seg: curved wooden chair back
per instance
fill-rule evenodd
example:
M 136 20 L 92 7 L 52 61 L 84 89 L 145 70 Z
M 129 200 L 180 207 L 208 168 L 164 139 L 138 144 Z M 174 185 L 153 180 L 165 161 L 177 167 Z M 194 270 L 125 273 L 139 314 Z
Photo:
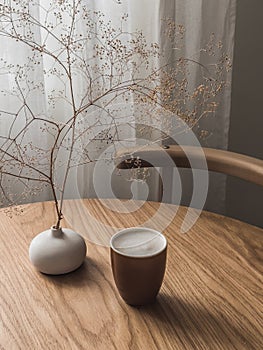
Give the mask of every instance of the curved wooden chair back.
M 208 169 L 208 170 L 238 177 L 244 180 L 263 186 L 263 160 L 258 159 L 248 156 L 228 151 L 190 146 L 185 146 L 171 145 L 169 146 L 160 147 L 142 146 L 118 151 L 116 161 L 117 168 L 122 169 L 129 169 L 139 167 L 160 167 L 171 166 L 171 163 L 178 167 L 185 168 L 191 168 L 194 163 L 194 168 L 201 169 Z M 206 162 L 202 161 L 205 157 Z M 169 162 L 166 161 L 169 157 Z M 191 165 L 190 163 L 189 159 L 191 159 Z

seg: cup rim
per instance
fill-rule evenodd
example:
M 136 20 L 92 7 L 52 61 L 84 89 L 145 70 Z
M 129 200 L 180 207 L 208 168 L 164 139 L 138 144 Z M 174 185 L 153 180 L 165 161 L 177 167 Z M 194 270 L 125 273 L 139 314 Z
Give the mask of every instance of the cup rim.
M 110 242 L 110 248 L 115 252 L 120 255 L 130 258 L 141 259 L 150 258 L 160 254 L 161 253 L 166 250 L 167 246 L 167 240 L 165 236 L 161 232 L 150 228 L 137 226 L 139 227 L 131 227 L 123 229 L 117 232 L 111 237 Z M 124 253 L 120 251 L 116 248 L 113 245 L 113 241 L 120 235 L 126 232 L 133 231 L 135 230 L 148 231 L 150 231 L 158 235 L 159 236 L 161 236 L 164 242 L 164 246 L 161 249 L 154 253 L 146 255 L 132 255 Z

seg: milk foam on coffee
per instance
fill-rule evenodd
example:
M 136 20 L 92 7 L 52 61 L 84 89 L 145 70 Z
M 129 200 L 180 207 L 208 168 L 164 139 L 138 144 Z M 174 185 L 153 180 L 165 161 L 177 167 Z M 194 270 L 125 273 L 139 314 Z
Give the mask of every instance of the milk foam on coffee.
M 120 253 L 126 255 L 137 257 L 141 257 L 154 255 L 160 252 L 164 249 L 166 245 L 166 241 L 163 235 L 156 231 L 144 228 L 132 228 L 126 230 L 120 231 L 114 238 L 111 243 L 112 247 Z

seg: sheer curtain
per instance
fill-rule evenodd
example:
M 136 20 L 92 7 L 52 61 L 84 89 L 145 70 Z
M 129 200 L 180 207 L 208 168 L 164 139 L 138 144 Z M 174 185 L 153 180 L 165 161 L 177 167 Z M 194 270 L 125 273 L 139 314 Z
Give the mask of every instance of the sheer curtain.
M 220 1 L 214 0 L 176 0 L 174 1 L 160 1 L 160 17 L 170 17 L 174 18 L 175 22 L 182 24 L 186 29 L 184 55 L 189 58 L 193 57 L 199 62 L 209 67 L 209 61 L 201 55 L 199 50 L 205 46 L 212 34 L 217 41 L 222 42 L 222 49 L 229 57 L 232 62 L 233 56 L 236 8 L 236 0 L 224 0 Z M 231 96 L 231 74 L 224 77 L 228 84 L 217 99 L 218 107 L 215 114 L 200 120 L 197 127 L 194 130 L 197 135 L 200 135 L 200 130 L 206 130 L 207 136 L 203 138 L 199 138 L 202 146 L 220 149 L 227 149 L 228 143 L 228 136 L 230 116 Z M 205 208 L 212 211 L 224 213 L 225 207 L 225 192 L 226 180 L 225 176 L 220 174 L 210 173 L 209 192 Z M 186 205 L 190 203 L 192 188 L 192 182 L 191 171 L 187 170 L 179 170 L 183 184 L 183 196 L 182 203 Z M 169 183 L 171 188 L 174 187 L 173 180 L 174 180 L 173 171 L 166 170 L 163 176 L 165 181 Z M 176 196 L 176 191 L 173 189 L 170 195 L 163 199 L 169 202 L 178 203 Z M 166 38 L 161 38 L 162 44 L 168 52 L 172 49 L 167 45 Z M 192 71 L 193 83 L 198 80 L 198 71 Z M 220 50 L 212 57 L 215 62 L 220 60 Z
M 185 28 L 184 47 L 180 54 L 189 59 L 193 59 L 207 67 L 213 62 L 219 62 L 222 52 L 226 53 L 231 61 L 233 57 L 236 5 L 236 0 L 169 0 L 165 1 L 159 0 L 143 0 L 123 1 L 121 7 L 115 6 L 106 1 L 100 0 L 95 2 L 97 8 L 105 12 L 109 18 L 114 14 L 115 18 L 119 11 L 127 12 L 129 16 L 128 29 L 141 29 L 150 42 L 158 42 L 165 53 L 165 57 L 176 57 L 176 51 L 167 37 L 162 33 L 163 20 L 172 19 L 177 24 L 181 25 Z M 228 83 L 216 100 L 218 107 L 214 114 L 210 114 L 207 118 L 201 119 L 194 131 L 198 137 L 202 146 L 222 149 L 226 149 L 228 145 L 228 136 L 231 100 L 231 74 L 227 74 L 223 77 Z M 133 191 L 135 198 L 143 199 L 160 200 L 173 203 L 186 205 L 190 204 L 193 188 L 191 170 L 179 170 L 183 191 L 182 199 L 177 196 L 176 185 L 176 171 L 166 169 L 161 172 L 162 179 L 171 190 L 163 196 L 160 192 L 159 175 L 152 171 L 148 181 L 148 192 L 141 183 L 136 184 Z M 211 173 L 210 178 L 209 191 L 205 209 L 224 213 L 226 179 L 224 175 Z M 215 42 L 221 43 L 222 48 L 210 57 L 204 57 L 200 49 L 206 47 L 212 37 Z M 129 194 L 129 185 L 120 179 L 114 179 L 113 184 L 118 183 L 116 192 L 117 196 L 126 198 Z M 191 80 L 193 86 L 198 82 L 199 76 L 198 66 L 192 67 Z M 186 133 L 184 143 L 189 145 L 189 138 Z M 200 137 L 202 129 L 206 132 L 206 137 Z M 136 116 L 136 106 L 134 112 Z
M 8 2 L 4 2 L 1 6 L 0 39 L 0 72 L 1 76 L 0 83 L 0 146 L 1 150 L 0 157 L 0 168 L 4 167 L 5 163 L 11 161 L 10 159 L 6 160 L 2 150 L 8 151 L 15 156 L 17 151 L 11 145 L 17 135 L 18 136 L 17 143 L 21 143 L 21 152 L 26 143 L 30 149 L 31 146 L 41 145 L 48 150 L 51 141 L 49 135 L 41 132 L 37 124 L 35 131 L 31 130 L 27 135 L 27 139 L 23 141 L 23 133 L 19 134 L 24 127 L 29 112 L 23 100 L 23 96 L 27 98 L 28 106 L 30 105 L 31 112 L 37 116 L 48 113 L 48 108 L 46 98 L 48 92 L 42 93 L 39 88 L 45 85 L 43 70 L 46 69 L 43 62 L 37 65 L 33 61 L 28 65 L 30 58 L 32 58 L 32 48 L 6 36 L 4 32 L 6 19 L 4 15 L 4 6 Z M 19 203 L 47 200 L 51 199 L 51 191 L 49 187 L 45 187 L 41 188 L 35 183 L 28 187 L 26 181 L 20 181 L 13 177 L 10 182 L 4 180 L 0 171 L 1 188 L 0 197 L 0 206 L 6 206 L 10 202 Z M 39 7 L 34 7 L 30 8 L 30 4 L 28 4 L 31 13 L 35 18 L 39 18 Z M 34 38 L 39 41 L 41 34 L 39 29 L 34 32 Z M 27 89 L 29 82 L 34 82 L 34 88 L 29 92 Z M 27 151 L 28 157 L 25 162 L 36 155 Z M 21 170 L 18 165 L 17 174 Z M 22 94 L 18 93 L 19 89 L 21 89 Z M 30 69 L 31 65 L 34 69 Z M 26 68 L 27 64 L 29 69 Z
M 128 18 L 125 30 L 132 31 L 138 29 L 142 30 L 147 40 L 151 42 L 158 42 L 166 52 L 167 57 L 174 55 L 174 48 L 167 44 L 167 38 L 160 34 L 164 19 L 169 17 L 185 27 L 186 32 L 184 45 L 186 57 L 192 58 L 209 39 L 210 35 L 214 33 L 217 40 L 222 42 L 224 50 L 232 57 L 233 50 L 236 0 L 154 0 L 125 0 L 121 1 L 97 0 L 86 1 L 86 5 L 92 10 L 103 12 L 107 20 L 111 20 L 113 24 L 117 24 L 123 13 L 128 13 Z M 27 59 L 30 55 L 30 47 L 17 43 L 5 37 L 1 37 L 1 71 L 6 70 L 1 79 L 0 84 L 1 93 L 0 100 L 3 111 L 9 109 L 10 113 L 14 113 L 19 103 L 12 95 L 14 84 L 13 77 L 8 76 L 6 62 L 13 64 Z M 37 114 L 55 115 L 63 120 L 69 108 L 62 98 L 56 109 L 51 110 L 46 97 L 51 94 L 62 89 L 61 85 L 45 78 L 43 71 L 49 69 L 49 61 L 42 60 L 41 64 L 30 73 L 33 80 L 44 88 L 44 94 L 35 90 L 30 96 L 31 106 Z M 202 142 L 204 146 L 220 148 L 226 148 L 228 131 L 230 106 L 230 85 L 220 97 L 219 106 L 215 115 L 201 121 L 199 128 L 208 130 L 208 135 Z M 77 175 L 79 184 L 75 184 L 75 177 L 68 193 L 67 197 L 73 197 L 78 190 L 81 196 L 96 196 L 93 186 L 92 171 L 91 167 L 80 169 Z M 213 182 L 211 199 L 207 199 L 211 208 L 223 207 L 224 197 L 224 177 Z M 121 197 L 126 197 L 130 195 L 130 184 L 124 178 L 114 177 L 112 181 L 116 196 Z M 148 180 L 150 199 L 158 199 L 159 188 L 157 176 L 154 172 Z M 41 141 L 46 148 L 51 140 L 49 134 L 44 134 L 39 131 L 31 135 L 34 143 Z M 26 201 L 51 199 L 51 191 L 46 188 L 37 197 L 28 193 Z M 0 127 L 1 135 L 7 134 L 13 119 L 1 116 L 0 121 Z M 97 178 L 97 182 L 101 182 L 101 192 L 105 197 L 112 196 L 112 191 L 109 191 L 108 184 L 104 180 L 105 173 Z M 143 184 L 138 184 L 133 188 L 134 196 L 138 198 L 145 197 L 148 193 Z M 167 173 L 163 175 L 173 188 L 173 173 Z M 30 10 L 37 16 L 42 16 L 40 7 L 33 6 Z M 163 200 L 177 203 L 177 199 L 171 192 L 171 195 Z M 74 87 L 76 91 L 81 90 L 84 83 L 81 79 Z M 85 19 L 79 23 L 80 31 L 85 23 Z M 181 176 L 189 179 L 189 184 L 191 176 L 186 173 Z M 136 130 L 133 134 L 126 135 L 130 138 L 136 137 Z M 34 36 L 41 36 L 41 30 L 37 30 Z M 193 71 L 192 78 L 194 83 L 197 74 Z M 16 185 L 15 191 L 19 193 L 19 184 Z M 191 194 L 187 193 L 185 201 Z M 39 6 L 43 0 L 38 0 Z M 133 110 L 136 115 L 136 105 Z M 202 57 L 194 56 L 197 60 Z M 6 94 L 7 90 L 12 94 Z

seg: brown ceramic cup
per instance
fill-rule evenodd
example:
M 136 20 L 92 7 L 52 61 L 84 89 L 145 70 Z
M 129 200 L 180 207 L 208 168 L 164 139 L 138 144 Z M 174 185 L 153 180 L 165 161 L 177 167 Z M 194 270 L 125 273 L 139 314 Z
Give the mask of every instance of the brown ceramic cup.
M 167 249 L 167 242 L 165 237 L 159 232 L 148 228 L 135 227 L 118 231 L 111 239 L 110 246 L 111 262 L 114 279 L 119 292 L 121 296 L 127 304 L 135 306 L 148 304 L 154 302 L 161 286 L 165 272 Z

